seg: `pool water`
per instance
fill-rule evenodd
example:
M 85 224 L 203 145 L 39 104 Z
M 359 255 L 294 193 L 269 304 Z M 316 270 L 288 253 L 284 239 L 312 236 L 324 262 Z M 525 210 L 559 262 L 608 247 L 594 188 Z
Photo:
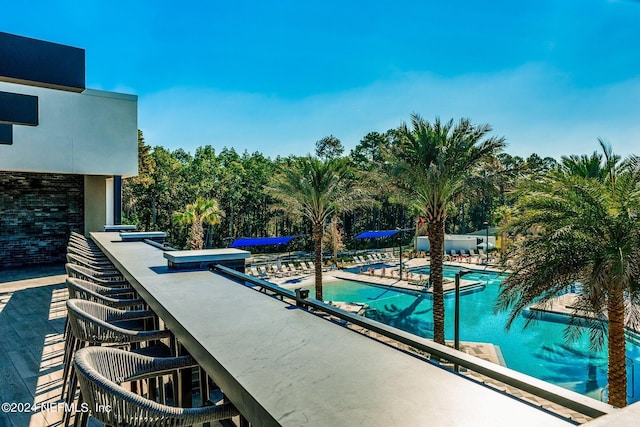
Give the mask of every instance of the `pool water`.
M 506 366 L 515 370 L 592 397 L 599 400 L 603 389 L 607 383 L 607 356 L 606 349 L 599 352 L 590 352 L 588 331 L 577 341 L 567 342 L 562 338 L 567 324 L 541 320 L 532 323 L 523 330 L 526 319 L 521 317 L 515 321 L 509 331 L 504 330 L 509 313 L 494 313 L 494 306 L 502 279 L 498 274 L 478 271 L 464 276 L 466 280 L 476 280 L 486 285 L 482 290 L 460 296 L 460 341 L 492 343 L 499 347 Z M 351 281 L 327 282 L 323 287 L 324 300 L 365 303 L 372 309 L 366 316 L 428 339 L 433 337 L 432 301 L 430 296 L 408 291 L 402 291 Z M 640 401 L 640 348 L 637 344 L 627 341 L 628 397 L 630 402 Z M 454 294 L 445 294 L 445 339 L 454 340 Z M 445 268 L 445 277 L 453 277 L 457 269 Z

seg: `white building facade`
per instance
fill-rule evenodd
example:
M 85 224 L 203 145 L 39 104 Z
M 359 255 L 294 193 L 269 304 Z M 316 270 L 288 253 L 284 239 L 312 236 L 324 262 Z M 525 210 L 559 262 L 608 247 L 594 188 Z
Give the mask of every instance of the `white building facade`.
M 468 253 L 472 250 L 478 250 L 478 248 L 487 248 L 483 245 L 485 242 L 487 236 L 471 235 L 457 235 L 445 234 L 444 245 L 445 254 L 449 254 L 453 250 L 459 253 L 462 249 Z M 428 237 L 424 236 L 417 237 L 416 251 L 429 251 L 430 247 Z M 488 240 L 489 244 L 489 248 L 496 248 L 496 236 L 489 235 Z
M 137 131 L 137 96 L 85 89 L 84 50 L 0 32 L 0 269 L 29 265 L 51 264 L 64 261 L 66 242 L 71 231 L 86 233 L 103 230 L 104 225 L 119 224 L 121 213 L 121 178 L 138 174 Z

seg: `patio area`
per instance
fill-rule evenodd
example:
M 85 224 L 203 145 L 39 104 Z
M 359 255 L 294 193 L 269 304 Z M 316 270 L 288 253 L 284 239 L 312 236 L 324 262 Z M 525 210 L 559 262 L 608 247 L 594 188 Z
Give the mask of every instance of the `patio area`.
M 20 270 L 1 271 L 0 276 L 0 358 L 0 402 L 4 405 L 0 414 L 0 426 L 57 426 L 61 424 L 64 408 L 59 405 L 62 380 L 62 359 L 64 343 L 63 335 L 66 313 L 65 303 L 67 292 L 64 282 L 66 277 L 63 266 L 55 266 Z
M 0 404 L 11 405 L 7 410 L 3 407 L 0 413 L 0 427 L 54 427 L 61 426 L 65 408 L 60 397 L 62 383 L 64 339 L 63 335 L 66 316 L 65 302 L 68 296 L 65 280 L 67 276 L 63 265 L 0 271 Z M 227 420 L 210 424 L 214 426 L 228 426 L 235 425 Z M 103 426 L 90 417 L 89 427 Z

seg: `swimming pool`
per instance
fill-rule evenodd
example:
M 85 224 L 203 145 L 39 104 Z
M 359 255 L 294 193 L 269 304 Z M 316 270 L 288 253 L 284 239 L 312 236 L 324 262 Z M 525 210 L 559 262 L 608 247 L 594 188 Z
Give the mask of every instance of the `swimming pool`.
M 566 325 L 562 323 L 543 321 L 534 322 L 523 330 L 526 318 L 521 317 L 514 322 L 509 333 L 504 329 L 508 313 L 495 313 L 493 308 L 502 278 L 495 273 L 475 271 L 465 276 L 465 280 L 476 280 L 487 285 L 481 291 L 460 295 L 460 340 L 466 341 L 492 343 L 499 347 L 506 365 L 510 368 L 597 399 L 601 397 L 602 389 L 607 383 L 607 349 L 596 353 L 590 351 L 588 332 L 575 342 L 565 342 L 563 336 Z M 414 334 L 428 338 L 433 338 L 432 299 L 423 294 L 386 288 L 353 281 L 326 282 L 323 288 L 324 300 L 365 303 L 371 308 L 367 316 Z M 629 402 L 640 401 L 640 345 L 627 341 L 628 392 Z M 445 296 L 445 338 L 453 341 L 454 313 L 454 298 Z M 445 277 L 453 277 L 457 269 L 445 268 Z M 414 310 L 406 310 L 413 305 Z

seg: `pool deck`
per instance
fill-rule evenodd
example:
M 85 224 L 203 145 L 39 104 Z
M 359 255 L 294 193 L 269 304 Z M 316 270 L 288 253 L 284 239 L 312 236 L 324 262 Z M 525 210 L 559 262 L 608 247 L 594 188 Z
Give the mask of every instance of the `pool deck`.
M 370 284 L 379 285 L 395 288 L 414 291 L 423 292 L 431 294 L 433 290 L 430 288 L 426 289 L 424 285 L 410 281 L 367 274 L 360 274 L 350 273 L 343 271 L 332 272 L 331 276 L 337 279 L 365 282 Z M 460 279 L 460 289 L 470 288 L 475 286 L 480 282 L 469 280 Z M 445 279 L 443 286 L 444 293 L 454 291 L 455 287 L 454 281 Z
M 428 278 L 428 275 L 420 275 L 414 274 L 411 280 L 400 279 L 399 276 L 393 277 L 381 275 L 382 269 L 374 270 L 373 275 L 366 270 L 362 273 L 351 273 L 342 269 L 329 271 L 323 274 L 323 279 L 324 283 L 328 283 L 338 280 L 351 280 L 400 289 L 421 292 L 432 293 L 431 289 L 425 289 L 424 284 Z M 266 280 L 289 289 L 305 286 L 313 285 L 315 278 L 314 273 L 307 273 L 293 276 L 283 277 L 272 277 Z M 495 268 L 477 264 L 462 262 L 446 262 L 445 266 L 465 268 L 499 273 L 503 271 Z M 415 258 L 405 261 L 405 269 L 412 269 L 429 266 L 429 261 L 425 258 Z M 455 288 L 455 283 L 453 279 L 444 278 L 443 289 L 445 293 L 452 292 Z M 460 289 L 471 288 L 477 285 L 478 281 L 460 279 Z M 387 271 L 396 270 L 399 267 L 391 267 Z M 346 267 L 354 267 L 354 265 Z

